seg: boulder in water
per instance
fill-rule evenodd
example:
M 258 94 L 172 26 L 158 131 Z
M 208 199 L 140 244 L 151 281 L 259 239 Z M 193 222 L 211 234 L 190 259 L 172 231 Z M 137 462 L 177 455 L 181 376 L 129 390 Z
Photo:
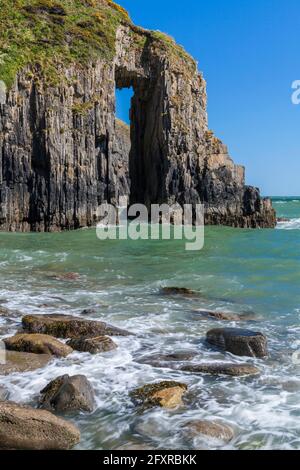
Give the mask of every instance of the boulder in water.
M 42 334 L 18 334 L 14 336 L 9 338 L 5 338 L 4 342 L 7 349 L 8 350 L 23 352 L 28 352 L 38 354 L 46 354 L 53 355 L 59 357 L 65 357 L 73 352 L 73 349 L 69 346 L 61 342 L 55 338 L 48 335 Z
M 221 349 L 238 356 L 244 356 L 262 358 L 268 356 L 267 339 L 262 333 L 249 330 L 234 328 L 221 328 L 210 330 L 207 334 L 207 339 L 208 343 Z
M 174 408 L 182 405 L 182 398 L 187 390 L 187 385 L 185 384 L 172 381 L 165 381 L 160 383 L 148 384 L 131 392 L 130 395 L 133 400 L 136 404 L 143 405 L 145 408 L 159 406 L 165 408 Z
M 260 374 L 260 370 L 256 367 L 249 364 L 223 363 L 218 363 L 194 364 L 185 364 L 178 369 L 185 372 L 190 372 L 196 374 L 200 373 L 200 374 L 223 375 L 235 377 L 240 377 L 245 376 L 256 375 Z
M 206 437 L 226 443 L 230 442 L 234 436 L 234 432 L 231 427 L 226 424 L 214 421 L 202 420 L 194 420 L 189 422 L 184 425 L 184 431 L 186 435 L 190 438 L 202 437 Z
M 59 377 L 52 381 L 41 391 L 42 397 L 40 403 L 41 408 L 49 410 L 49 411 L 54 410 L 59 412 L 74 411 L 84 411 L 89 412 L 93 411 L 95 404 L 94 392 L 92 386 L 85 376 L 81 375 L 77 375 L 70 377 L 69 375 L 65 375 Z
M 6 359 L 5 364 L 0 364 L 0 375 L 7 375 L 12 373 L 32 371 L 46 366 L 53 356 L 45 354 L 36 354 L 24 352 L 6 351 Z
M 0 448 L 3 450 L 7 449 L 20 450 L 65 450 L 73 448 L 80 440 L 80 434 L 78 429 L 72 424 L 46 411 L 23 406 L 10 402 L 0 402 Z
M 67 343 L 70 347 L 77 351 L 84 352 L 88 352 L 92 354 L 96 354 L 111 351 L 117 348 L 117 346 L 113 340 L 107 336 L 99 336 L 94 338 L 80 338 L 76 339 L 76 338 L 69 340 Z
M 67 338 L 96 337 L 105 335 L 120 336 L 127 336 L 132 334 L 129 332 L 99 321 L 87 320 L 78 317 L 67 315 L 50 314 L 44 315 L 28 315 L 23 317 L 22 322 L 24 330 L 30 333 L 38 333 L 50 335 L 60 338 Z

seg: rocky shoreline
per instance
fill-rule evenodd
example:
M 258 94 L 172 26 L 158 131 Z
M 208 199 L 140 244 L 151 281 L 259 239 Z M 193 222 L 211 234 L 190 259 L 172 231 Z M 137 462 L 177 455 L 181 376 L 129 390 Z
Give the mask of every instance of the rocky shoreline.
M 68 419 L 68 414 L 72 413 L 73 418 L 79 413 L 92 413 L 95 409 L 95 397 L 93 386 L 83 374 L 58 376 L 53 378 L 40 392 L 40 396 L 34 408 L 9 401 L 9 391 L 1 386 L 1 376 L 17 372 L 21 373 L 45 367 L 54 357 L 66 357 L 75 351 L 100 356 L 108 351 L 112 352 L 118 348 L 110 336 L 135 336 L 132 332 L 120 329 L 100 321 L 86 319 L 85 312 L 79 317 L 69 315 L 41 314 L 26 315 L 22 317 L 22 331 L 3 339 L 6 349 L 7 358 L 6 363 L 0 365 L 0 449 L 71 449 L 80 442 L 80 432 Z M 140 358 L 139 362 L 161 370 L 161 380 L 154 383 L 147 383 L 129 392 L 129 397 L 140 413 L 146 412 L 149 408 L 158 407 L 168 409 L 178 409 L 189 404 L 184 399 L 189 392 L 187 383 L 165 380 L 163 369 L 169 369 L 184 373 L 208 375 L 218 381 L 224 377 L 254 377 L 260 374 L 260 368 L 248 361 L 240 363 L 225 361 L 194 362 L 195 352 L 187 351 L 174 351 L 174 353 Z M 222 351 L 238 357 L 253 358 L 263 361 L 268 355 L 267 339 L 261 332 L 229 327 L 225 327 L 207 330 L 205 344 L 214 351 Z M 235 432 L 228 423 L 220 421 L 196 420 L 186 421 L 181 428 L 184 436 L 201 436 L 221 442 L 225 445 L 234 438 Z M 198 293 L 189 289 L 172 287 L 162 289 L 160 295 L 197 297 Z M 211 310 L 202 320 L 212 319 L 226 323 L 234 318 L 226 313 L 216 312 L 215 316 Z M 9 309 L 1 308 L 0 314 L 9 318 Z M 127 449 L 136 447 L 128 443 Z M 14 318 L 18 312 L 13 312 Z

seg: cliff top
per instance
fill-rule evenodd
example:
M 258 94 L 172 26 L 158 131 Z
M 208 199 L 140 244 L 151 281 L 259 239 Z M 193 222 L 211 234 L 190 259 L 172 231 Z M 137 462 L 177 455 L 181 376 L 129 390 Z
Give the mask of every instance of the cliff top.
M 51 81 L 59 80 L 58 67 L 73 63 L 83 64 L 100 58 L 109 61 L 113 59 L 115 52 L 116 29 L 122 24 L 131 27 L 137 49 L 144 47 L 147 38 L 152 40 L 161 50 L 180 58 L 184 60 L 195 68 L 195 62 L 173 39 L 166 35 L 157 31 L 148 31 L 134 26 L 126 10 L 111 0 L 0 0 L 0 80 L 4 81 L 9 88 L 12 84 L 18 71 L 29 64 L 38 64 Z

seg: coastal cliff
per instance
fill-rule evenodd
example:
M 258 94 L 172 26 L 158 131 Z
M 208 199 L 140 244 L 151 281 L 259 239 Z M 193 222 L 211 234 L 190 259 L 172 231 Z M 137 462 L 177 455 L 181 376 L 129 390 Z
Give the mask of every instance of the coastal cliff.
M 206 84 L 193 59 L 169 37 L 161 33 L 144 30 L 133 25 L 125 10 L 109 0 L 17 0 L 7 0 L 0 5 L 0 79 L 6 86 L 6 93 L 0 104 L 0 229 L 11 231 L 54 231 L 91 226 L 98 222 L 97 208 L 104 202 L 117 203 L 120 196 L 128 195 L 131 203 L 144 203 L 148 208 L 153 203 L 206 204 L 206 224 L 222 224 L 237 227 L 275 227 L 276 216 L 270 201 L 261 198 L 258 188 L 246 186 L 244 168 L 235 164 L 229 156 L 227 147 L 208 129 Z M 131 124 L 130 129 L 115 118 L 115 88 L 134 88 L 131 109 Z

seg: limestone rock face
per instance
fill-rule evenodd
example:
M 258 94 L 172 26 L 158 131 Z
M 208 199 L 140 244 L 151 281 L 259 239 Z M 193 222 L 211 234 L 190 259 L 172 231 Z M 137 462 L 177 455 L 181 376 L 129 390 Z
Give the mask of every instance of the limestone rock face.
M 93 411 L 95 403 L 93 388 L 85 376 L 81 375 L 71 376 L 65 375 L 60 377 L 59 377 L 49 383 L 41 392 L 42 396 L 41 401 L 41 407 L 50 411 L 54 410 L 59 412 L 70 411 L 84 411 L 89 412 Z
M 40 334 L 18 334 L 14 336 L 9 338 L 5 338 L 4 341 L 6 348 L 13 351 L 26 352 L 38 354 L 48 354 L 53 355 L 59 357 L 65 357 L 73 352 L 73 349 L 69 346 L 48 335 Z
M 66 315 L 59 315 L 51 314 L 49 315 L 28 315 L 22 318 L 22 322 L 24 330 L 29 333 L 37 333 L 49 335 L 59 338 L 72 338 L 89 337 L 91 338 L 104 335 L 126 336 L 131 334 L 126 331 L 99 321 L 87 320 L 77 317 Z
M 267 339 L 262 333 L 249 330 L 245 330 L 236 328 L 211 329 L 207 334 L 207 341 L 211 344 L 231 353 L 238 356 L 245 356 L 262 358 L 268 356 Z
M 76 445 L 80 439 L 80 434 L 77 428 L 72 424 L 62 419 L 55 416 L 47 411 L 34 409 L 29 407 L 22 406 L 11 402 L 0 402 L 0 449 L 27 450 L 59 450 L 70 449 Z
M 261 199 L 258 189 L 246 186 L 244 168 L 235 164 L 230 157 L 226 146 L 208 130 L 206 84 L 193 59 L 168 38 L 161 34 L 144 30 L 123 21 L 116 30 L 114 58 L 95 57 L 84 68 L 70 62 L 60 66 L 59 83 L 47 83 L 41 66 L 29 64 L 17 73 L 13 84 L 0 102 L 0 229 L 14 231 L 53 231 L 91 226 L 101 219 L 98 206 L 105 201 L 116 205 L 120 196 L 128 195 L 131 203 L 143 203 L 149 208 L 151 204 L 195 204 L 203 202 L 206 210 L 206 224 L 224 224 L 237 227 L 275 227 L 276 217 L 270 201 Z M 115 86 L 122 88 L 131 86 L 135 89 L 131 107 L 130 144 L 128 128 L 115 119 Z M 52 24 L 52 13 L 46 9 L 42 15 Z

